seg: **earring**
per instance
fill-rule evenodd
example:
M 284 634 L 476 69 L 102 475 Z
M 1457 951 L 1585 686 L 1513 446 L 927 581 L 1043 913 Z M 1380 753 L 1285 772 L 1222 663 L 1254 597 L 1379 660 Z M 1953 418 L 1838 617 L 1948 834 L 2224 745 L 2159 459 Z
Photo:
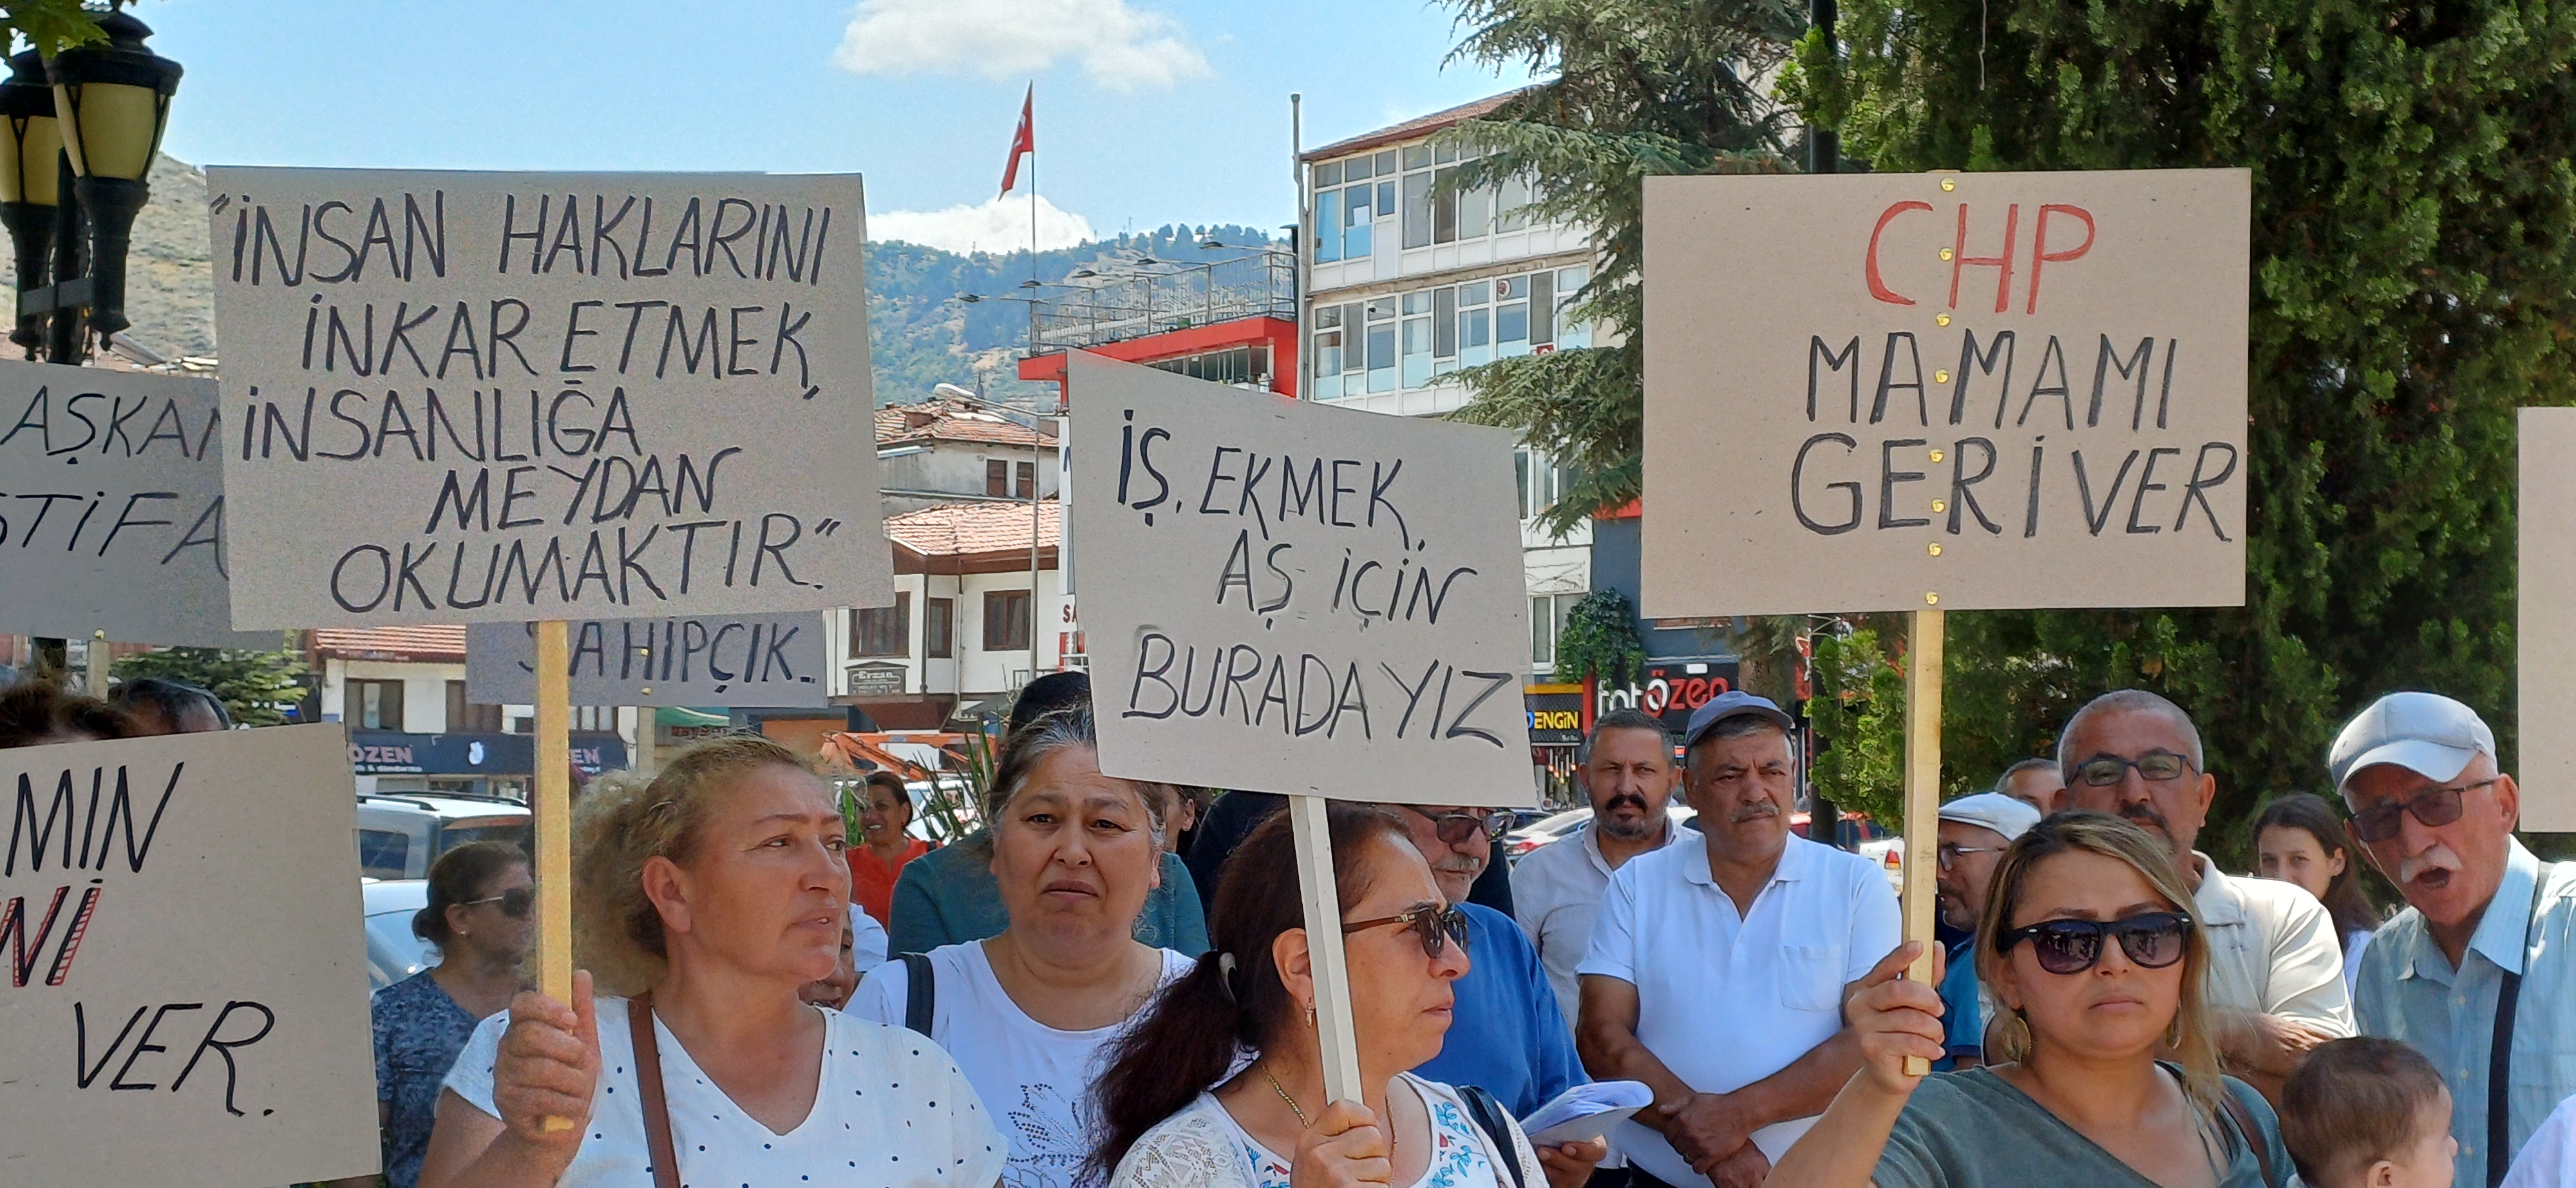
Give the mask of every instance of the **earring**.
M 2180 1050 L 2183 1043 L 2183 1019 L 2178 1011 L 2167 1029 L 2164 1039 L 2164 1047 L 2170 1051 Z
M 1305 1021 L 1310 1030 L 1315 1029 L 1317 1025 L 1317 1011 L 1313 1005 L 1308 1005 L 1305 1009 Z
M 1998 1037 L 2007 1061 L 2018 1063 L 2026 1059 L 2034 1041 L 2025 1015 L 2016 1009 L 2005 1021 Z

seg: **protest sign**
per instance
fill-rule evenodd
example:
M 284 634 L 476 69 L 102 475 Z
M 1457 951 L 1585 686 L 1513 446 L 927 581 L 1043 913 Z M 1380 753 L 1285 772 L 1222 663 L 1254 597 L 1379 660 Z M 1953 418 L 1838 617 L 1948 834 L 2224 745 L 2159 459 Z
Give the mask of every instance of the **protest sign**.
M 1090 645 L 1103 770 L 1131 778 L 1350 799 L 1525 806 L 1536 798 L 1520 684 L 1527 667 L 1524 597 L 1510 434 L 1501 430 L 1343 410 L 1242 391 L 1076 352 L 1068 377 L 1082 407 L 1070 420 L 1085 501 L 1079 544 L 1085 558 L 1084 628 Z
M 863 200 L 857 176 L 407 172 L 210 168 L 217 324 L 225 352 L 226 478 L 233 533 L 234 622 L 252 627 L 746 614 L 891 602 L 890 559 L 881 544 L 862 268 Z
M 632 705 L 813 707 L 829 703 L 824 621 L 821 615 L 807 613 L 733 618 L 690 617 L 578 622 L 569 625 L 569 704 Z M 470 624 L 467 634 L 467 694 L 472 701 L 489 704 L 532 704 L 536 696 L 534 625 Z
M 0 797 L 10 808 L 0 859 L 0 1152 L 0 1181 L 17 1184 L 280 1184 L 372 1173 L 378 1168 L 377 1123 L 350 766 L 343 729 L 335 724 L 0 750 Z
M 2243 599 L 2250 179 L 2244 170 L 1648 178 L 1646 185 L 1646 373 L 1642 611 L 1653 617 L 1924 609 L 2238 605 Z
M 2521 793 L 2521 828 L 2548 832 L 2576 831 L 2576 548 L 2576 472 L 2565 461 L 2576 454 L 2576 408 L 2524 408 L 2519 411 L 2520 465 L 2518 512 L 2518 656 L 2519 758 L 2514 770 Z
M 227 579 L 219 401 L 214 380 L 21 362 L 0 362 L 0 632 L 85 638 L 100 630 L 116 641 L 219 647 L 276 648 L 280 634 L 232 631 Z

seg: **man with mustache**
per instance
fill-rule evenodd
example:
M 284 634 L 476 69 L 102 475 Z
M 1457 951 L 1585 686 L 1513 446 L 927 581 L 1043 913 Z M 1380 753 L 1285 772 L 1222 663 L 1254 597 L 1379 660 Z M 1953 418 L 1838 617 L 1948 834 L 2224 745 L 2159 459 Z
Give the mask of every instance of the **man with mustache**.
M 1536 951 L 1509 914 L 1468 900 L 1470 889 L 1487 868 L 1494 842 L 1515 820 L 1508 810 L 1390 803 L 1379 806 L 1406 825 L 1414 844 L 1427 861 L 1444 899 L 1466 915 L 1470 970 L 1453 983 L 1453 1019 L 1438 1057 L 1414 1070 L 1421 1077 L 1451 1085 L 1476 1085 L 1489 1091 L 1516 1117 L 1526 1117 L 1561 1092 L 1585 1079 L 1567 1024 L 1549 988 Z
M 1656 1101 L 1613 1132 L 1638 1188 L 1755 1185 L 1860 1067 L 1860 1049 L 1841 1018 L 1844 990 L 1897 947 L 1901 931 L 1898 904 L 1878 866 L 1866 859 L 1794 836 L 1790 828 L 1797 767 L 1789 735 L 1795 722 L 1766 698 L 1730 691 L 1694 711 L 1687 730 L 1685 793 L 1696 812 L 1699 844 L 1678 844 L 1633 858 L 1610 879 L 1582 965 L 1579 1046 L 1593 1076 L 1644 1081 Z
M 1579 1016 L 1579 987 L 1576 968 L 1585 955 L 1601 899 L 1613 874 L 1633 858 L 1697 836 L 1692 830 L 1671 823 L 1666 807 L 1680 780 L 1673 738 L 1661 721 L 1635 709 L 1620 709 L 1598 718 L 1578 757 L 1577 778 L 1593 809 L 1593 820 L 1574 833 L 1524 856 L 1512 873 L 1516 918 L 1533 940 L 1564 1015 L 1571 1021 Z
M 2453 1100 L 2452 1133 L 2458 1142 L 2454 1181 L 2463 1188 L 2492 1186 L 2558 1102 L 2576 1093 L 2576 863 L 2543 864 L 2512 836 L 2518 820 L 2519 787 L 2497 764 L 2494 733 L 2469 706 L 2435 693 L 2397 692 L 2382 697 L 2344 726 L 2329 752 L 2329 771 L 2353 816 L 2354 831 L 2374 865 L 2393 881 L 2409 907 L 2377 931 L 2357 970 L 2355 1001 L 2364 1033 L 2402 1040 L 2425 1053 L 2443 1073 Z
M 2194 914 L 2212 950 L 2205 995 L 2225 1071 L 2253 1085 L 2276 1103 L 2285 1078 L 2314 1046 L 2354 1034 L 2350 998 L 2341 975 L 2341 949 L 2328 912 L 2309 892 L 2285 882 L 2226 876 L 2193 847 L 2218 788 L 2206 768 L 2200 732 L 2184 710 L 2153 692 L 2131 689 L 2103 694 L 2077 711 L 2061 733 L 2057 755 L 2068 787 L 2060 806 L 2126 817 L 2167 841 L 2182 879 L 2195 890 Z

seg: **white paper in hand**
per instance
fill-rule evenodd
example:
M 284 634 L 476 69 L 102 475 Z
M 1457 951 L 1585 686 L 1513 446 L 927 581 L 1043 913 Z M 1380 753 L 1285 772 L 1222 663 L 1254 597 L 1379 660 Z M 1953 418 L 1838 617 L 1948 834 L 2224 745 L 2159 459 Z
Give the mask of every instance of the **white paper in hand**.
M 1576 1085 L 1542 1106 L 1521 1123 L 1533 1146 L 1548 1146 L 1599 1138 L 1619 1122 L 1652 1103 L 1652 1090 L 1641 1081 L 1617 1080 Z

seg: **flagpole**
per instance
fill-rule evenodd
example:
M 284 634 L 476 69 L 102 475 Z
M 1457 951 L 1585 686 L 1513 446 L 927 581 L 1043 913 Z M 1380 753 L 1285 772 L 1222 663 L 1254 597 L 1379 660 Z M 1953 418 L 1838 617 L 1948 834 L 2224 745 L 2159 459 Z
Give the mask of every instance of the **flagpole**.
M 1029 679 L 1032 684 L 1038 678 L 1040 646 L 1040 509 L 1039 438 L 1036 427 L 1044 420 L 1032 417 L 1032 476 L 1030 505 L 1032 534 L 1030 559 L 1031 595 L 1029 606 L 1030 657 L 1031 665 Z M 1034 141 L 1033 80 L 1028 94 L 1031 231 L 1030 263 L 1031 299 L 1028 309 L 1030 320 L 1029 356 L 1036 357 L 1037 336 L 1038 170 L 1038 161 Z

